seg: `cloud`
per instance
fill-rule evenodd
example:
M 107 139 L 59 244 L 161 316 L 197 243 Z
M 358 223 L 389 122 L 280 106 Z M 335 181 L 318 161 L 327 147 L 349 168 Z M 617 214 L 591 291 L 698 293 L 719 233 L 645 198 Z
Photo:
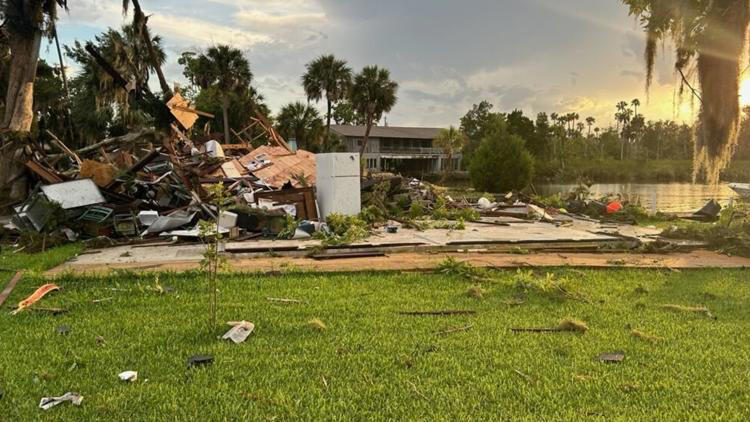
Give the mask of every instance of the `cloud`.
M 154 14 L 149 19 L 149 23 L 154 30 L 153 32 L 178 39 L 184 43 L 189 43 L 201 46 L 216 44 L 228 44 L 242 49 L 246 49 L 262 43 L 271 43 L 275 40 L 267 34 L 234 29 L 226 25 L 216 24 L 202 20 L 181 16 Z
M 169 55 L 164 69 L 169 80 L 182 80 L 181 67 L 175 62 L 182 51 L 199 49 L 225 42 L 243 50 L 252 66 L 256 85 L 274 112 L 287 103 L 305 98 L 299 82 L 305 63 L 322 54 L 332 53 L 348 61 L 356 73 L 362 66 L 373 64 L 388 68 L 400 87 L 398 104 L 388 116 L 389 124 L 444 126 L 455 123 L 472 105 L 486 99 L 494 103 L 498 112 L 519 108 L 529 115 L 543 111 L 560 113 L 574 111 L 582 115 L 593 115 L 603 127 L 612 121 L 613 105 L 621 99 L 643 98 L 643 30 L 621 2 L 596 0 L 472 0 L 471 5 L 450 0 L 158 0 L 143 5 L 154 34 L 162 35 L 165 49 Z M 132 15 L 123 18 L 120 0 L 69 0 L 70 15 L 61 14 L 61 35 L 68 44 L 73 39 L 86 40 L 107 28 L 130 22 Z M 672 49 L 668 42 L 657 58 L 650 102 L 642 107 L 648 118 L 671 117 L 671 95 L 674 84 Z
M 325 13 L 308 13 L 288 14 L 284 15 L 280 14 L 273 14 L 256 10 L 243 10 L 238 12 L 233 16 L 238 23 L 259 27 L 274 27 L 297 26 L 304 26 L 324 23 L 326 18 Z

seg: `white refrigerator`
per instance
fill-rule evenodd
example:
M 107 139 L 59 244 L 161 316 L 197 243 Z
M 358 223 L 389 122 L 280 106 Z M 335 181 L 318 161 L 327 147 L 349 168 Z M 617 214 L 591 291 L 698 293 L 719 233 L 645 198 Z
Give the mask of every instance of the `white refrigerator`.
M 329 214 L 334 213 L 346 215 L 356 215 L 360 213 L 361 209 L 360 180 L 360 155 L 356 153 L 328 153 L 316 155 L 316 180 L 317 198 L 321 219 L 325 219 Z

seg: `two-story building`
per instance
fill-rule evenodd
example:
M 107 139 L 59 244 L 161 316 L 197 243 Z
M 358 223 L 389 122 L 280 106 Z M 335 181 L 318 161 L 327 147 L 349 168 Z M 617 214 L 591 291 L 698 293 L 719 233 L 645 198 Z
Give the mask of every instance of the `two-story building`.
M 460 169 L 462 155 L 457 151 L 453 156 L 452 163 L 447 163 L 447 156 L 443 150 L 435 145 L 435 140 L 439 135 L 441 128 L 396 127 L 390 126 L 374 126 L 371 130 L 367 148 L 362 158 L 366 160 L 366 166 L 369 170 L 378 171 L 395 171 L 407 173 L 434 173 L 445 170 L 451 165 L 454 170 Z M 331 131 L 342 139 L 347 152 L 360 152 L 366 128 L 365 126 L 331 125 Z

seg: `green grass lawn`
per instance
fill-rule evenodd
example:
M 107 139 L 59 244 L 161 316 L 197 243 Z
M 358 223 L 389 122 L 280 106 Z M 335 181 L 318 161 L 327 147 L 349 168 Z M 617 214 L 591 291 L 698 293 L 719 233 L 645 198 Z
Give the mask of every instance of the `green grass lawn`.
M 247 342 L 237 345 L 217 339 L 226 327 L 207 332 L 208 304 L 205 278 L 197 273 L 159 275 L 158 285 L 175 289 L 168 293 L 158 293 L 156 276 L 124 274 L 107 278 L 82 278 L 72 275 L 58 280 L 63 290 L 43 299 L 42 306 L 67 308 L 69 312 L 58 317 L 32 310 L 10 317 L 8 305 L 0 311 L 0 387 L 6 392 L 0 402 L 1 420 L 263 420 L 267 419 L 344 420 L 510 420 L 581 420 L 741 420 L 750 415 L 750 289 L 746 272 L 721 270 L 680 272 L 627 270 L 585 271 L 560 269 L 553 273 L 588 301 L 574 300 L 535 290 L 523 294 L 517 286 L 517 272 L 494 272 L 483 282 L 484 298 L 476 299 L 465 295 L 471 282 L 457 275 L 404 273 L 328 274 L 286 272 L 276 276 L 226 275 L 221 280 L 219 320 L 251 320 L 258 326 Z M 587 333 L 511 333 L 509 327 L 551 327 L 568 316 L 587 322 Z M 85 396 L 80 408 L 66 403 L 44 412 L 36 407 L 41 397 L 75 391 Z M 446 316 L 405 316 L 396 312 L 438 309 L 476 310 L 476 315 Z M 45 280 L 25 277 L 8 301 L 15 305 Z M 675 313 L 660 309 L 661 303 L 708 307 L 716 319 L 690 312 Z M 188 370 L 185 359 L 199 353 L 214 355 L 214 365 Z M 624 350 L 624 362 L 607 364 L 597 361 L 598 354 Z M 128 369 L 140 372 L 135 383 L 120 382 L 116 375 Z M 298 298 L 303 304 L 270 303 L 265 297 Z M 662 339 L 653 342 L 631 336 L 633 328 Z M 307 322 L 319 317 L 328 328 L 315 332 Z M 471 325 L 472 329 L 442 335 L 437 332 Z M 56 334 L 56 327 L 65 324 L 71 328 L 68 335 Z
M 47 270 L 63 263 L 84 249 L 81 244 L 68 244 L 63 246 L 48 250 L 43 253 L 31 254 L 21 253 L 14 253 L 4 245 L 1 246 L 0 257 L 0 291 L 5 287 L 5 283 L 12 278 L 16 271 L 23 270 L 33 273 Z

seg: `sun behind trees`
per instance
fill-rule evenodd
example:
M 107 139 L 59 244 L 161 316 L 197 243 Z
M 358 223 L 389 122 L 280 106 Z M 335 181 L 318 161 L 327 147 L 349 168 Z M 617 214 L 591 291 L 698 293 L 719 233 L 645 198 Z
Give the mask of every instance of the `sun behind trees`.
M 647 90 L 651 82 L 658 43 L 668 38 L 674 43 L 676 56 L 675 68 L 681 77 L 680 93 L 688 89 L 698 99 L 700 106 L 699 122 L 696 131 L 693 177 L 704 176 L 709 183 L 718 183 L 721 171 L 727 167 L 737 144 L 740 119 L 739 93 L 741 68 L 739 59 L 747 53 L 747 30 L 750 23 L 750 2 L 743 0 L 722 0 L 706 1 L 682 0 L 622 0 L 630 9 L 630 14 L 639 18 L 647 34 L 645 53 L 647 73 Z M 689 81 L 686 75 L 690 75 L 693 71 L 697 71 L 700 93 Z

